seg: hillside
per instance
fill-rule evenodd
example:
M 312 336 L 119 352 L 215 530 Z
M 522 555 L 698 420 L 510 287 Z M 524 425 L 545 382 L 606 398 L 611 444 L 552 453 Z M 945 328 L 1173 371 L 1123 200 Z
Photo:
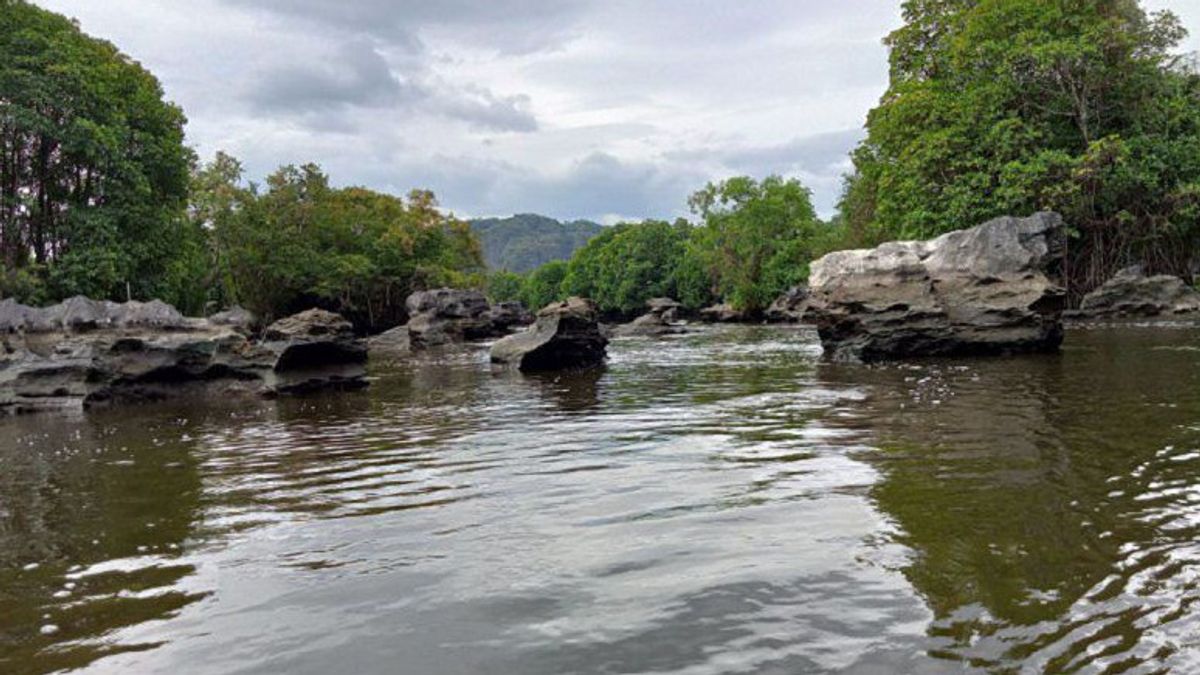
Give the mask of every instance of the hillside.
M 471 227 L 482 243 L 485 260 L 489 268 L 495 270 L 505 269 L 522 274 L 552 260 L 567 259 L 591 238 L 599 233 L 603 226 L 593 222 L 583 220 L 565 223 L 547 217 L 534 214 L 520 214 L 505 218 L 493 218 L 470 221 Z

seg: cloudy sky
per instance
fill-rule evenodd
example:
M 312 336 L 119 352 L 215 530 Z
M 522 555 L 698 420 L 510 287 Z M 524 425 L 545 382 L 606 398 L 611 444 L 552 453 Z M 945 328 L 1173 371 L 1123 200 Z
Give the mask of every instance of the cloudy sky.
M 110 40 L 152 70 L 189 116 L 188 139 L 205 158 L 222 149 L 244 160 L 251 178 L 259 179 L 280 164 L 317 161 L 338 184 L 358 184 L 401 194 L 416 186 L 434 189 L 443 204 L 463 217 L 537 212 L 565 219 L 584 217 L 600 220 L 685 215 L 686 196 L 707 181 L 738 174 L 797 176 L 813 189 L 819 211 L 828 216 L 836 202 L 847 153 L 858 140 L 866 114 L 886 86 L 886 54 L 880 39 L 899 23 L 899 0 L 293 0 L 36 0 L 42 6 L 78 18 L 85 31 Z M 1147 7 L 1170 7 L 1200 34 L 1200 0 L 1152 0 Z M 1195 34 L 1187 47 L 1200 48 Z

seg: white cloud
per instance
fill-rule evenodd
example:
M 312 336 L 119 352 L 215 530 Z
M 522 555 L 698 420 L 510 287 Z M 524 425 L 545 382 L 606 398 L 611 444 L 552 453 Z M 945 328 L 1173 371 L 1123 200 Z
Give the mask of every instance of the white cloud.
M 780 172 L 801 177 L 815 192 L 819 210 L 829 214 L 837 197 L 846 154 L 886 84 L 886 53 L 879 40 L 899 22 L 897 0 L 759 0 L 738 4 L 721 0 L 242 0 L 37 0 L 46 7 L 78 18 L 86 32 L 111 40 L 156 73 L 189 116 L 189 139 L 204 157 L 223 149 L 243 159 L 252 175 L 261 176 L 280 164 L 316 161 L 338 182 L 401 192 L 417 186 L 435 189 L 444 205 L 468 216 L 537 211 L 562 218 L 671 217 L 686 213 L 686 195 L 707 181 L 742 173 Z

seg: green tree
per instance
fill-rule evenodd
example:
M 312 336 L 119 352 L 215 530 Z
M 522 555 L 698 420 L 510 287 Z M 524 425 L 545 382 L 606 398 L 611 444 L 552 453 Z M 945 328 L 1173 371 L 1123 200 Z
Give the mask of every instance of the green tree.
M 487 295 L 492 302 L 518 301 L 522 299 L 522 294 L 525 283 L 525 277 L 516 273 L 503 270 L 492 273 L 488 278 Z
M 535 312 L 549 304 L 565 299 L 568 294 L 563 291 L 563 281 L 567 273 L 567 261 L 551 261 L 532 271 L 525 279 L 520 298 L 525 305 Z
M 209 297 L 225 304 L 239 303 L 268 319 L 318 305 L 345 314 L 363 329 L 374 330 L 393 326 L 404 319 L 404 299 L 414 290 L 439 286 L 482 286 L 485 281 L 480 246 L 466 223 L 441 212 L 432 192 L 417 190 L 404 199 L 358 187 L 334 188 L 318 165 L 285 166 L 267 178 L 264 191 L 253 185 L 242 185 L 242 169 L 235 159 L 222 154 L 194 173 L 190 213 L 195 226 L 207 233 L 206 255 L 211 262 L 213 288 Z
M 1156 271 L 1189 275 L 1200 251 L 1200 76 L 1173 52 L 1186 33 L 1172 13 L 1146 14 L 1135 0 L 908 0 L 904 5 L 905 25 L 886 39 L 891 52 L 891 85 L 878 107 L 869 114 L 867 139 L 854 153 L 855 173 L 848 181 L 841 207 L 849 231 L 864 244 L 887 238 L 923 238 L 975 224 L 995 216 L 1051 209 L 1061 212 L 1075 231 L 1067 275 L 1076 298 L 1128 263 L 1139 262 Z
M 811 202 L 811 192 L 798 181 L 772 176 L 760 181 L 747 177 L 738 177 L 707 186 L 693 195 L 689 201 L 692 208 L 704 221 L 696 233 L 693 249 L 697 263 L 706 269 L 715 293 L 741 310 L 753 313 L 763 310 L 787 289 L 807 279 L 809 262 L 824 251 L 830 235 L 829 228 L 818 219 Z
M 202 236 L 184 217 L 191 154 L 183 144 L 184 115 L 178 107 L 163 100 L 162 88 L 153 76 L 111 44 L 85 36 L 73 22 L 20 0 L 0 0 L 0 265 L 8 282 L 0 291 L 19 294 L 25 300 L 44 301 L 78 293 L 123 300 L 128 291 L 138 298 L 161 297 L 187 305 L 202 267 Z
M 631 314 L 640 312 L 650 298 L 677 295 L 677 271 L 693 229 L 691 225 L 682 220 L 675 223 L 660 221 L 621 224 L 608 228 L 583 246 L 570 260 L 562 288 L 567 294 L 589 297 L 595 301 L 601 310 Z

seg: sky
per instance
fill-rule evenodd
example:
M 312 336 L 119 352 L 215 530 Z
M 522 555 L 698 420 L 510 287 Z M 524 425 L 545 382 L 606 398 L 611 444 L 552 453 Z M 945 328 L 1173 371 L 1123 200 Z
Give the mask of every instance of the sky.
M 797 177 L 813 191 L 816 208 L 824 217 L 833 213 L 850 151 L 862 136 L 866 114 L 887 87 L 887 55 L 881 39 L 900 24 L 899 0 L 296 0 L 35 0 L 40 6 L 77 18 L 85 32 L 111 41 L 158 76 L 169 98 L 182 106 L 188 117 L 188 141 L 204 159 L 221 149 L 244 161 L 249 179 L 259 180 L 280 165 L 318 162 L 337 185 L 361 185 L 397 194 L 416 188 L 434 189 L 442 205 L 463 218 L 533 212 L 563 219 L 588 218 L 602 222 L 687 215 L 687 196 L 709 181 L 737 175 Z M 1185 48 L 1200 51 L 1200 0 L 1146 0 L 1147 9 L 1171 8 L 1193 32 Z

